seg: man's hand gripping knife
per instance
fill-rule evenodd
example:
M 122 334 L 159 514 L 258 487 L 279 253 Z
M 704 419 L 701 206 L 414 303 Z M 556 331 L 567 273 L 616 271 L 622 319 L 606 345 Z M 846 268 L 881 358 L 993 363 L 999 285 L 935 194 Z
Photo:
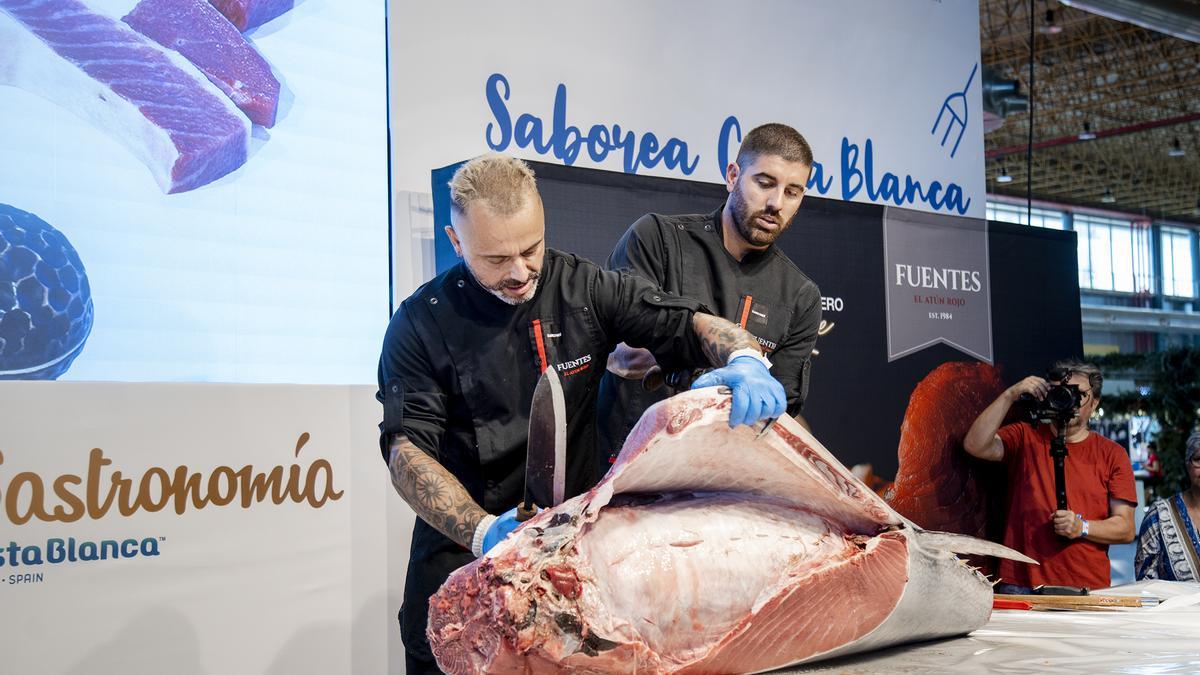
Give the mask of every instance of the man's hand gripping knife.
M 471 550 L 476 557 L 480 557 L 509 535 L 521 524 L 517 519 L 517 508 L 514 507 L 500 516 L 488 515 L 483 518 L 477 526 L 473 537 Z
M 730 387 L 732 398 L 729 422 L 731 428 L 741 424 L 751 425 L 761 420 L 779 417 L 786 411 L 787 400 L 784 388 L 770 373 L 771 362 L 756 349 L 744 348 L 731 352 L 726 366 L 709 372 L 696 379 L 691 389 L 723 385 Z

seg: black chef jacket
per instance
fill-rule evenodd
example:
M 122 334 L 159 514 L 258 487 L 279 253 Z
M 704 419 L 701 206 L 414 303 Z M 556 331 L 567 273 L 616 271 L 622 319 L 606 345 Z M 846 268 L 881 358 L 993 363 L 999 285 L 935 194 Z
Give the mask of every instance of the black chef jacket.
M 649 279 L 668 292 L 702 302 L 715 314 L 738 324 L 755 336 L 772 362 L 771 374 L 782 384 L 787 395 L 789 414 L 799 414 L 807 393 L 810 359 L 821 319 L 821 296 L 817 285 L 774 245 L 761 252 L 752 250 L 739 262 L 724 248 L 720 210 L 708 214 L 666 216 L 650 213 L 637 220 L 622 236 L 607 262 L 609 269 L 627 272 Z M 598 476 L 604 473 L 645 408 L 667 396 L 666 388 L 650 393 L 642 391 L 639 383 L 605 373 L 599 398 Z M 667 372 L 672 367 L 659 362 Z
M 579 257 L 548 249 L 535 298 L 513 307 L 484 290 L 461 263 L 430 281 L 403 302 L 388 326 L 379 366 L 380 399 L 384 405 L 381 444 L 386 462 L 389 435 L 399 432 L 449 470 L 484 509 L 496 515 L 515 506 L 523 496 L 528 416 L 534 389 L 544 367 L 555 367 L 562 381 L 567 411 L 567 497 L 589 489 L 594 475 L 596 394 L 607 354 L 621 341 L 650 349 L 662 363 L 688 368 L 708 363 L 691 325 L 692 313 L 703 308 L 699 302 L 666 294 L 646 279 L 607 271 Z M 471 561 L 473 555 L 418 518 L 414 530 L 400 622 L 409 673 L 438 672 L 425 637 L 428 599 L 454 569 Z M 551 495 L 533 494 L 535 503 L 549 504 Z
M 514 507 L 523 496 L 528 417 L 533 392 L 543 367 L 555 367 L 562 381 L 566 404 L 568 457 L 566 493 L 569 498 L 590 488 L 594 453 L 595 398 L 607 354 L 621 341 L 650 349 L 662 363 L 682 367 L 708 365 L 699 341 L 691 329 L 692 314 L 703 307 L 700 302 L 666 294 L 646 279 L 607 271 L 579 257 L 548 249 L 535 298 L 517 306 L 506 304 L 481 287 L 462 263 L 430 281 L 405 300 L 390 322 L 379 366 L 380 398 L 385 408 L 383 448 L 386 462 L 386 435 L 402 431 L 417 448 L 432 456 L 461 481 L 475 501 L 491 514 Z M 549 504 L 550 495 L 533 494 L 536 503 Z

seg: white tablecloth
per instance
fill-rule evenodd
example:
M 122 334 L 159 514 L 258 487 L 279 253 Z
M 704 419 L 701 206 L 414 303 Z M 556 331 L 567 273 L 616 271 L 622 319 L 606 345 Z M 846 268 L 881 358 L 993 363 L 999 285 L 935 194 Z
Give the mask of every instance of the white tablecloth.
M 995 610 L 988 624 L 964 637 L 907 645 L 827 661 L 779 672 L 800 673 L 1087 673 L 1200 673 L 1200 583 L 1155 581 L 1126 585 L 1094 593 L 1109 595 L 1140 595 L 1164 598 L 1158 606 L 1107 611 L 1035 611 Z

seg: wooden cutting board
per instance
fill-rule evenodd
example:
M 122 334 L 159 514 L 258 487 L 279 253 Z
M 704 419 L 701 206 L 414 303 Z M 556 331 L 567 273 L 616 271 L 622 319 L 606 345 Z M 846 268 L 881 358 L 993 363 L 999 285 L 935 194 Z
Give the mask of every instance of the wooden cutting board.
M 994 594 L 995 599 L 1022 603 L 1028 603 L 1035 609 L 1043 608 L 1088 610 L 1100 608 L 1123 607 L 1143 607 L 1143 598 L 1134 596 L 1115 596 L 1093 595 L 1076 596 L 1060 595 L 1024 595 Z

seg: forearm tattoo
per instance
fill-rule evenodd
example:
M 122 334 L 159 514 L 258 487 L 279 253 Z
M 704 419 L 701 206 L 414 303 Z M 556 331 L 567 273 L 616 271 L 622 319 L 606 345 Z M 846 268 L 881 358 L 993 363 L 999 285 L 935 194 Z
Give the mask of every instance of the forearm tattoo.
M 730 354 L 739 349 L 750 348 L 761 350 L 758 342 L 752 335 L 735 324 L 719 317 L 698 312 L 693 315 L 693 326 L 700 338 L 703 350 L 712 365 L 720 367 L 725 365 Z
M 398 434 L 391 437 L 390 448 L 390 469 L 392 482 L 397 491 L 421 519 L 457 543 L 470 549 L 477 524 L 487 515 L 474 501 L 458 479 L 434 459 L 413 445 L 405 436 Z

